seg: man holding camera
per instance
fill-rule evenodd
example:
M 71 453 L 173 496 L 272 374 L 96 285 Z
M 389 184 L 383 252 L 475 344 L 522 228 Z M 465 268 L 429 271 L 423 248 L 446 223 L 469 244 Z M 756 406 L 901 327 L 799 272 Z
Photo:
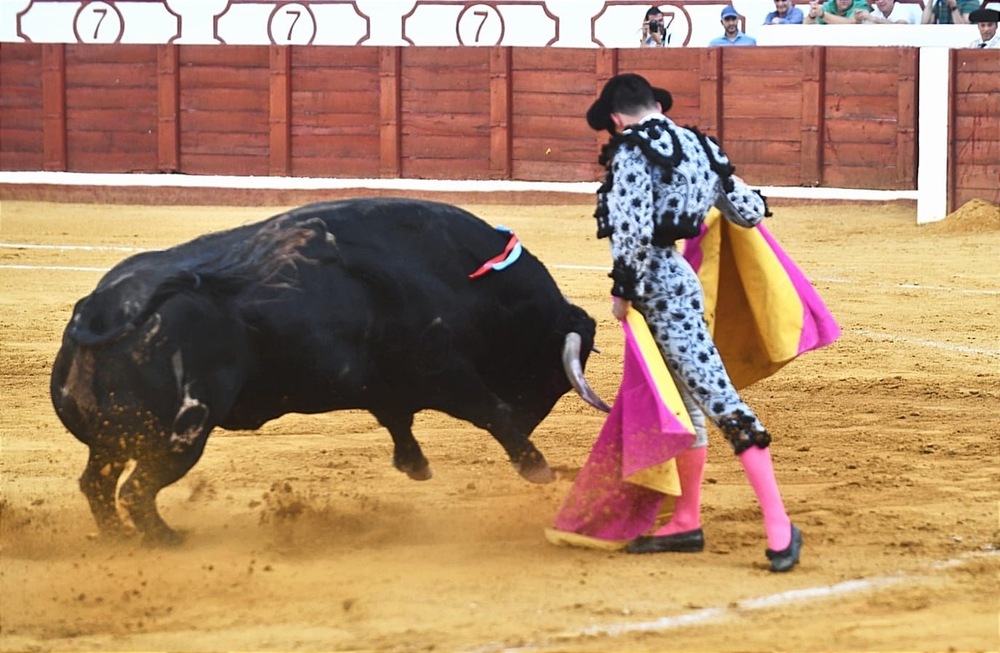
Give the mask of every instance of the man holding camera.
M 659 7 L 653 6 L 647 10 L 642 29 L 642 35 L 640 41 L 640 47 L 664 47 L 668 45 L 670 38 L 666 31 L 663 14 Z

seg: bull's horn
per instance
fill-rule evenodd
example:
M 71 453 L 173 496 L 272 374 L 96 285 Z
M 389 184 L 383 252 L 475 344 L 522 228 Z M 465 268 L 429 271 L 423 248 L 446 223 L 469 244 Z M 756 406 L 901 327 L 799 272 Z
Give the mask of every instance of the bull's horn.
M 584 377 L 582 364 L 580 360 L 581 336 L 575 332 L 570 332 L 565 336 L 562 354 L 562 359 L 564 370 L 572 386 L 584 401 L 603 412 L 610 412 L 610 408 L 594 391 Z

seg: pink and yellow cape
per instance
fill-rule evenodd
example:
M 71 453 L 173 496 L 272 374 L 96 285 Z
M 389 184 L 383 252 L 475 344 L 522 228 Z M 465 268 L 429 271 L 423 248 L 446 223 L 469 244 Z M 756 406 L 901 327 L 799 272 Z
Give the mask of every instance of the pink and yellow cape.
M 587 459 L 546 536 L 554 544 L 616 549 L 654 527 L 667 496 L 681 494 L 673 456 L 690 445 L 694 437 L 691 422 L 643 317 L 633 309 L 622 322 L 625 338 L 622 381 L 615 402 Z M 704 288 L 707 323 L 735 387 L 741 388 L 772 374 L 799 355 L 835 342 L 840 328 L 809 281 L 761 224 L 749 230 L 728 223 L 716 209 L 711 210 L 698 236 L 686 242 L 684 256 L 696 271 Z

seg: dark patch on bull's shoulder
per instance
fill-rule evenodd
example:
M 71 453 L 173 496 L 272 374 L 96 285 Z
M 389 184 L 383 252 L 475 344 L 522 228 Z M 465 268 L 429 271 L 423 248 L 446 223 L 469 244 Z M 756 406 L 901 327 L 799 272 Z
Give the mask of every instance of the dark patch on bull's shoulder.
M 93 293 L 76 304 L 68 333 L 74 340 L 87 345 L 101 345 L 120 339 L 148 320 L 163 304 L 181 293 L 193 293 L 214 301 L 226 301 L 258 287 L 296 288 L 298 281 L 296 265 L 335 255 L 337 244 L 320 218 L 297 220 L 286 214 L 263 222 L 246 238 L 234 240 L 201 240 L 195 256 L 191 244 L 155 253 L 145 258 L 137 257 L 126 268 L 127 272 L 111 272 Z M 318 246 L 306 251 L 310 243 Z

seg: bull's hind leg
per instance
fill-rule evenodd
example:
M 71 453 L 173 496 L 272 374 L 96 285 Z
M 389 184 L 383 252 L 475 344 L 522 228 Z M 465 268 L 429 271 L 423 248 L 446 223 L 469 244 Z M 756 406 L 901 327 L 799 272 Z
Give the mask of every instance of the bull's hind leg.
M 143 534 L 145 544 L 157 546 L 178 546 L 184 539 L 183 533 L 173 530 L 161 517 L 156 506 L 156 498 L 160 490 L 182 478 L 196 463 L 200 458 L 207 440 L 207 432 L 188 445 L 168 451 L 162 450 L 146 451 L 136 456 L 136 467 L 123 484 L 120 495 L 121 502 L 131 518 L 137 530 Z
M 117 483 L 128 461 L 124 454 L 99 445 L 91 446 L 87 465 L 79 480 L 80 489 L 84 493 L 101 535 L 110 538 L 120 538 L 126 535 L 128 531 L 117 513 L 116 502 Z
M 413 412 L 400 412 L 377 410 L 373 410 L 372 413 L 383 427 L 389 431 L 394 443 L 393 464 L 397 469 L 407 474 L 412 480 L 429 480 L 433 475 L 428 462 L 412 432 L 413 418 Z

